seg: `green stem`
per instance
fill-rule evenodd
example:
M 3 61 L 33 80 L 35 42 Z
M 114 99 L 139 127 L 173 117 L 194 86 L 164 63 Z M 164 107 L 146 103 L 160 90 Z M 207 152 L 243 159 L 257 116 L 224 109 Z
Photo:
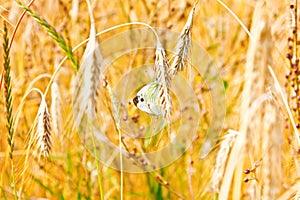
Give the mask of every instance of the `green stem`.
M 11 71 L 10 62 L 10 58 L 9 56 L 10 52 L 9 43 L 8 32 L 5 22 L 4 24 L 3 44 L 4 56 L 3 54 L 4 62 L 4 90 L 5 94 L 6 116 L 7 123 L 6 126 L 8 133 L 8 144 L 10 148 L 9 155 L 11 162 L 11 173 L 13 189 L 15 195 L 15 199 L 18 199 L 16 188 L 14 170 L 13 156 L 14 146 L 14 132 L 13 123 L 12 102 L 12 91 L 11 78 L 10 69 Z
M 101 173 L 100 168 L 99 161 L 96 159 L 95 158 L 96 164 L 98 174 L 97 172 L 98 177 L 97 175 L 98 182 L 100 193 L 100 199 L 103 200 L 104 200 L 103 188 L 102 183 L 102 171 Z M 97 153 L 96 149 L 97 151 L 95 140 L 94 132 L 92 132 L 92 139 L 93 147 L 94 155 L 96 158 Z M 93 125 L 91 126 L 93 131 L 94 131 L 94 129 Z
M 24 9 L 28 14 L 34 18 L 34 20 L 38 22 L 41 26 L 45 28 L 49 35 L 54 39 L 67 55 L 67 56 L 72 63 L 77 73 L 79 66 L 77 59 L 76 61 L 73 54 L 71 45 L 67 45 L 66 41 L 65 40 L 62 35 L 57 32 L 54 27 L 51 26 L 46 20 L 41 18 L 32 10 L 24 4 L 19 0 L 16 0 L 20 7 Z

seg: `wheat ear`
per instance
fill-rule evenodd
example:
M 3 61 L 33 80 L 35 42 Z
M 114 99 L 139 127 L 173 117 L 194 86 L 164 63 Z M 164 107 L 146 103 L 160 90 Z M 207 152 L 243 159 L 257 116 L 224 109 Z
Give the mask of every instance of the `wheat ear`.
M 33 149 L 34 153 L 36 151 L 39 156 L 39 158 L 43 156 L 44 157 L 48 157 L 50 154 L 51 149 L 52 145 L 51 141 L 52 139 L 51 128 L 51 124 L 50 115 L 46 101 L 45 96 L 40 90 L 36 88 L 31 88 L 24 96 L 24 98 L 28 96 L 32 91 L 37 91 L 41 96 L 41 101 L 36 117 L 34 124 L 31 130 L 34 130 L 34 134 L 32 134 L 29 138 L 28 144 L 29 143 L 28 147 Z
M 228 132 L 223 138 L 222 142 L 221 142 L 219 151 L 217 155 L 215 167 L 212 177 L 211 182 L 211 188 L 212 192 L 219 193 L 220 185 L 222 180 L 226 165 L 227 161 L 228 156 L 229 157 L 230 150 L 236 138 L 236 137 L 239 133 L 239 132 L 232 130 L 228 130 Z
M 32 88 L 33 89 L 28 89 L 23 97 L 21 104 L 24 105 L 25 98 L 32 92 L 34 91 L 38 92 L 41 96 L 41 100 L 38 111 L 33 124 L 27 134 L 26 143 L 26 149 L 24 155 L 21 159 L 18 167 L 20 170 L 17 176 L 21 179 L 20 181 L 20 185 L 18 193 L 21 196 L 26 187 L 25 185 L 27 181 L 26 181 L 29 177 L 27 171 L 29 171 L 33 165 L 32 164 L 37 155 L 39 162 L 41 157 L 45 158 L 49 157 L 52 146 L 52 141 L 51 124 L 50 115 L 46 101 L 45 96 L 40 90 L 36 88 Z
M 179 71 L 183 71 L 184 69 L 185 64 L 188 59 L 188 55 L 190 50 L 191 44 L 191 35 L 193 20 L 194 15 L 196 6 L 198 2 L 198 0 L 194 5 L 192 9 L 189 14 L 189 16 L 185 25 L 180 35 L 177 43 L 175 49 L 175 55 L 173 59 L 169 70 L 168 73 L 171 77 L 175 76 L 178 72 Z
M 11 76 L 10 55 L 9 57 L 10 52 L 8 32 L 6 25 L 4 21 L 3 48 L 4 53 L 3 56 L 4 63 L 3 66 L 4 90 L 6 112 L 6 114 L 5 112 L 7 122 L 6 126 L 8 134 L 8 138 L 7 139 L 10 149 L 9 153 L 11 164 L 12 185 L 15 196 L 16 197 L 17 196 L 15 175 L 13 156 L 14 148 L 14 132 L 15 134 L 14 127 L 13 111 L 12 108 L 13 107 L 12 100 L 12 93 Z
M 51 131 L 50 116 L 47 105 L 44 95 L 42 95 L 42 99 L 38 112 L 37 127 L 36 131 L 37 143 L 37 147 L 39 150 L 39 157 L 44 156 L 44 157 L 48 157 L 51 149 Z
M 81 62 L 80 69 L 76 77 L 75 93 L 73 101 L 74 101 L 74 108 L 77 112 L 75 118 L 75 126 L 78 127 L 85 116 L 87 117 L 88 121 L 94 120 L 96 116 L 96 100 L 99 83 L 101 76 L 101 70 L 102 56 L 99 48 L 94 21 L 91 11 L 90 12 L 91 25 L 90 32 L 89 41 L 86 48 Z
M 169 68 L 169 64 L 166 55 L 165 51 L 160 42 L 160 41 L 157 42 L 156 51 L 156 55 L 154 68 L 155 72 L 156 81 L 160 84 L 159 87 L 158 92 L 159 104 L 163 112 L 163 116 L 167 119 L 169 120 L 171 115 L 172 103 L 171 98 L 169 92 L 170 82 L 170 78 L 167 72 Z
M 12 156 L 14 149 L 14 143 L 13 139 L 14 135 L 13 121 L 12 108 L 12 91 L 11 78 L 10 69 L 11 71 L 9 52 L 10 54 L 9 44 L 8 31 L 6 25 L 6 23 L 4 23 L 4 28 L 3 41 L 4 39 L 3 45 L 4 55 L 3 53 L 4 67 L 4 87 L 5 95 L 6 115 L 7 123 L 8 139 L 8 143 L 10 147 L 10 157 L 12 160 L 13 154 Z

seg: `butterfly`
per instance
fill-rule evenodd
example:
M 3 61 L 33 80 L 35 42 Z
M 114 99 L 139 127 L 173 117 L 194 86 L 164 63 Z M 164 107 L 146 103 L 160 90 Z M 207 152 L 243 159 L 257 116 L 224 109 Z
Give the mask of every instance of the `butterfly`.
M 158 116 L 162 115 L 162 111 L 160 105 L 159 107 L 158 98 L 158 92 L 160 85 L 158 82 L 154 81 L 155 82 L 151 82 L 146 85 L 139 90 L 136 95 L 133 99 L 133 102 L 136 107 L 142 111 L 147 113 L 151 115 L 155 115 Z

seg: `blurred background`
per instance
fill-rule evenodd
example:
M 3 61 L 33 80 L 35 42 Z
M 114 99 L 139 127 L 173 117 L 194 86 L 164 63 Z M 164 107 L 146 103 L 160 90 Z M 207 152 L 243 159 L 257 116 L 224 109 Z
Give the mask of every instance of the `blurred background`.
M 300 195 L 299 131 L 300 115 L 300 102 L 298 70 L 299 57 L 298 44 L 298 14 L 297 1 L 240 1 L 236 0 L 218 1 L 199 0 L 195 10 L 192 33 L 193 42 L 205 50 L 218 69 L 224 84 L 226 99 L 226 116 L 219 141 L 209 154 L 203 159 L 198 156 L 205 137 L 202 130 L 215 121 L 211 117 L 209 90 L 200 78 L 195 84 L 201 116 L 198 134 L 189 148 L 180 158 L 165 168 L 147 173 L 121 173 L 117 170 L 107 167 L 94 159 L 83 146 L 79 137 L 72 127 L 72 103 L 74 79 L 77 73 L 69 60 L 63 63 L 55 80 L 57 88 L 53 88 L 45 97 L 51 116 L 51 151 L 47 158 L 39 159 L 38 155 L 29 151 L 28 140 L 33 128 L 41 102 L 40 94 L 36 92 L 26 95 L 27 89 L 33 87 L 45 91 L 50 79 L 56 68 L 66 54 L 43 26 L 26 13 L 18 26 L 17 23 L 24 10 L 17 2 L 4 0 L 0 4 L 0 24 L 1 35 L 5 35 L 4 21 L 6 23 L 8 36 L 11 40 L 15 28 L 18 27 L 12 42 L 10 53 L 10 65 L 12 97 L 12 111 L 15 129 L 13 157 L 10 159 L 11 146 L 7 141 L 10 137 L 7 128 L 7 118 L 5 85 L 8 81 L 2 80 L 0 104 L 0 169 L 0 194 L 3 199 L 118 199 L 125 199 L 298 199 Z M 195 2 L 179 0 L 114 0 L 106 1 L 96 0 L 91 2 L 97 32 L 102 31 L 119 24 L 138 21 L 157 27 L 180 33 Z M 34 1 L 30 7 L 39 17 L 46 20 L 66 40 L 66 44 L 73 47 L 89 37 L 90 27 L 90 19 L 87 4 L 84 0 L 59 0 L 49 1 Z M 116 84 L 115 78 L 136 66 L 154 58 L 154 52 L 141 52 L 132 60 L 133 55 L 129 55 L 116 61 L 112 70 L 107 73 L 107 79 L 112 85 Z M 100 43 L 113 35 L 130 29 L 130 26 L 116 29 L 98 36 Z M 105 128 L 113 141 L 118 143 L 117 132 L 113 126 L 114 122 L 108 122 Z M 130 120 L 136 120 L 141 114 L 130 103 L 128 107 Z M 84 44 L 74 52 L 74 57 L 80 62 L 85 48 Z M 2 74 L 6 57 L 0 56 Z M 4 48 L 0 48 L 1 55 L 5 55 Z M 141 124 L 148 120 L 140 117 Z M 247 34 L 245 29 L 249 30 L 251 35 Z M 1 43 L 6 43 L 1 36 Z

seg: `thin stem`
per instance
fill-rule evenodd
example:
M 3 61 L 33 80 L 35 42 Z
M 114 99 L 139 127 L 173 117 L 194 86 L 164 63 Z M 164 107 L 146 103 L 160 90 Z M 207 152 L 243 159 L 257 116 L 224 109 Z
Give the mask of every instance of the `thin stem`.
M 78 71 L 78 67 L 79 68 L 77 60 L 75 60 L 73 55 L 72 48 L 69 44 L 68 46 L 63 36 L 56 31 L 54 27 L 53 27 L 45 20 L 41 18 L 33 11 L 19 0 L 16 0 L 20 7 L 24 9 L 30 16 L 34 18 L 34 20 L 38 22 L 41 26 L 45 28 L 49 35 L 54 39 L 67 55 L 67 56 L 74 66 L 75 70 Z
M 12 44 L 14 40 L 15 35 L 22 20 L 26 12 L 27 11 L 23 11 L 23 12 L 18 20 L 13 32 L 12 37 L 11 35 L 11 40 L 9 46 L 9 51 L 11 48 Z M 4 71 L 4 67 L 1 73 L 0 84 L 0 88 L 1 90 L 2 83 L 4 76 L 3 77 Z M 30 7 L 33 2 L 35 1 L 33 0 L 31 0 L 27 6 L 28 7 Z
M 21 15 L 17 22 L 17 23 L 12 35 L 11 40 L 9 47 L 10 50 L 12 45 L 12 44 L 14 40 L 15 35 L 17 31 L 22 20 L 26 13 L 26 10 L 24 10 Z M 29 8 L 32 4 L 34 1 L 35 0 L 31 0 L 28 4 L 27 7 Z
M 298 19 L 297 15 L 298 17 L 297 12 L 298 12 L 297 7 L 297 0 L 295 2 L 294 10 L 295 24 L 295 26 L 293 31 L 294 35 L 294 41 L 293 39 L 294 45 L 294 56 L 296 59 L 298 55 L 297 54 L 297 50 L 298 34 L 297 32 L 298 28 Z
M 220 0 L 217 0 L 217 2 L 221 4 L 231 15 L 235 18 L 242 27 L 246 33 L 247 33 L 251 40 L 254 40 L 254 37 L 253 36 L 244 24 L 230 8 L 224 3 Z
M 102 172 L 100 170 L 100 165 L 98 160 L 96 159 L 95 158 L 97 170 L 98 173 L 97 174 L 98 186 L 99 184 L 100 198 L 102 200 L 104 200 L 103 188 L 102 183 Z M 94 30 L 94 23 L 95 23 L 94 21 L 92 7 L 89 0 L 86 0 L 87 6 L 88 4 L 88 8 L 90 15 L 91 26 Z M 92 137 L 94 148 L 94 152 L 96 156 L 96 147 L 94 135 L 93 133 L 93 139 Z
M 298 130 L 296 127 L 296 124 L 293 117 L 292 113 L 290 109 L 287 101 L 281 89 L 281 87 L 272 68 L 269 65 L 268 68 L 274 80 L 275 84 L 275 86 L 278 90 L 280 94 L 284 104 L 286 108 L 293 127 L 296 139 L 298 143 L 298 148 L 300 145 L 300 138 Z
M 39 80 L 43 78 L 47 78 L 51 79 L 51 75 L 49 74 L 42 74 L 38 76 L 33 80 L 31 82 L 27 88 L 27 89 L 24 96 L 22 98 L 21 102 L 17 108 L 15 114 L 13 118 L 15 119 L 15 121 L 14 126 L 16 130 L 16 128 L 18 125 L 19 120 L 22 108 L 23 108 L 25 101 L 25 100 L 27 96 L 31 91 L 34 84 Z
M 296 68 L 298 68 L 299 64 L 298 62 L 297 64 L 298 52 L 298 19 L 298 11 L 297 0 L 295 0 L 294 11 L 295 27 L 293 27 L 293 34 L 294 38 L 293 40 L 294 46 L 294 54 L 293 58 L 295 58 L 294 63 Z M 294 91 L 295 91 L 297 98 L 299 95 L 299 83 L 297 73 L 295 73 L 296 78 L 295 79 L 295 83 L 296 87 Z M 297 110 L 296 112 L 299 117 L 300 115 L 300 109 L 296 100 L 297 106 Z M 293 67 L 293 65 L 289 65 L 292 67 Z M 299 123 L 299 122 L 300 121 L 296 122 Z
M 99 161 L 96 159 L 95 158 L 97 170 L 98 171 L 98 175 L 97 177 L 99 186 L 100 194 L 100 199 L 103 200 L 104 200 L 103 190 L 102 181 L 102 175 L 101 177 L 102 172 L 100 172 L 100 168 Z M 95 139 L 94 132 L 91 133 L 93 133 L 92 135 L 92 139 L 94 150 L 94 154 L 97 155 Z M 93 126 L 92 124 L 92 128 L 94 128 Z
M 120 199 L 123 200 L 123 166 L 122 151 L 122 134 L 120 128 L 118 128 L 118 135 L 119 143 L 120 159 Z

